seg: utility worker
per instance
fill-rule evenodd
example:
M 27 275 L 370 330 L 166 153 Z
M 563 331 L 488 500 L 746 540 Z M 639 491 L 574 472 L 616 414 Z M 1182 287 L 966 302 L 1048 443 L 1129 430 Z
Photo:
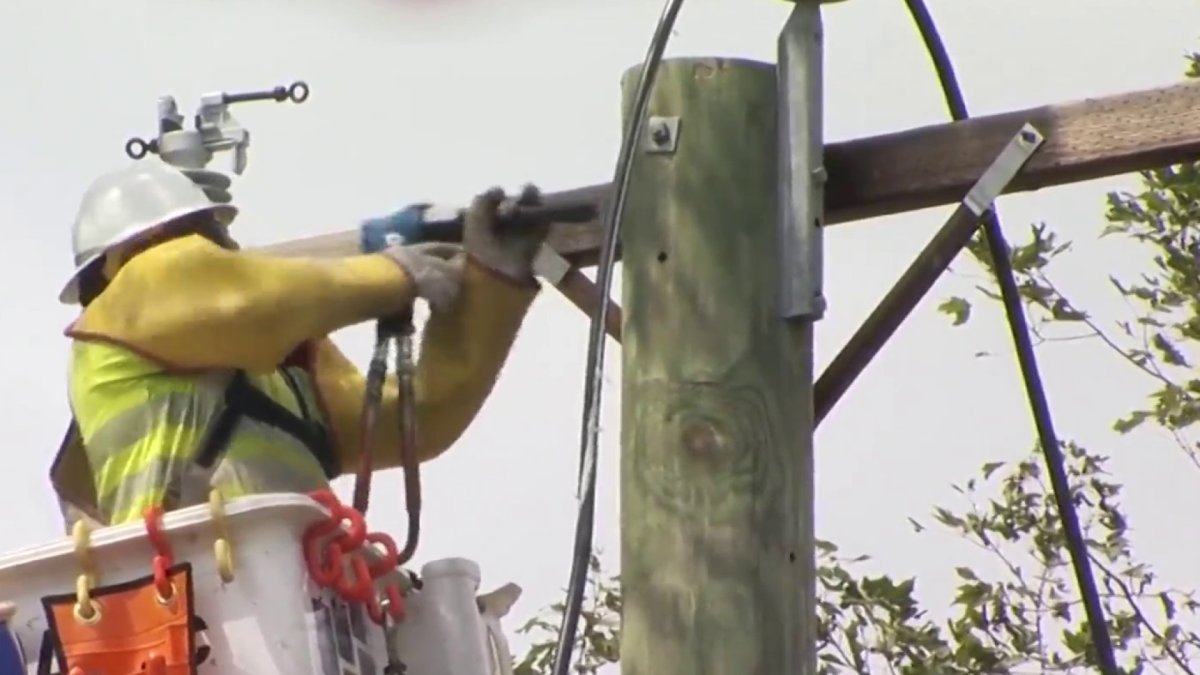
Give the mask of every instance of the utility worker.
M 360 457 L 360 416 L 365 394 L 365 378 L 327 336 L 337 329 L 399 312 L 421 297 L 431 305 L 415 377 L 419 462 L 438 456 L 460 437 L 488 396 L 538 289 L 531 263 L 545 237 L 547 227 L 496 229 L 496 212 L 505 194 L 496 188 L 476 198 L 466 215 L 463 244 L 392 246 L 360 255 L 327 260 L 287 258 L 239 250 L 226 230 L 239 211 L 233 204 L 211 199 L 192 176 L 153 158 L 98 178 L 83 196 L 73 233 L 76 269 L 59 297 L 65 304 L 81 303 L 83 313 L 64 331 L 71 341 L 69 396 L 73 419 L 50 473 L 69 525 L 79 516 L 104 525 L 138 520 L 150 505 L 170 510 L 204 502 L 214 487 L 226 498 L 265 492 L 306 492 L 327 486 L 332 478 L 355 470 Z M 387 468 L 399 465 L 399 387 L 389 376 L 375 433 L 374 467 Z M 537 191 L 529 187 L 518 203 L 536 204 Z

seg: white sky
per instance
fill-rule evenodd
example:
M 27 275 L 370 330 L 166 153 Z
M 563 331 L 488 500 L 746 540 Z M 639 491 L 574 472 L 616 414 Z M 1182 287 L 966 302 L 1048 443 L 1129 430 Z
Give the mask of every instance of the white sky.
M 243 209 L 235 234 L 251 246 L 343 229 L 414 200 L 460 200 L 496 182 L 512 188 L 529 179 L 552 191 L 610 179 L 619 135 L 619 77 L 644 56 L 661 0 L 450 2 L 251 0 L 161 1 L 8 0 L 0 5 L 0 216 L 9 242 L 0 282 L 9 319 L 0 343 L 9 394 L 6 497 L 17 518 L 2 519 L 0 550 L 32 545 L 59 536 L 59 517 L 44 475 L 67 418 L 63 327 L 74 315 L 55 298 L 70 267 L 69 230 L 82 190 L 95 175 L 122 163 L 125 139 L 154 132 L 156 97 L 174 93 L 185 113 L 205 91 L 259 89 L 303 78 L 313 89 L 305 106 L 252 104 L 236 113 L 254 134 L 248 171 L 235 190 Z M 949 483 L 964 480 L 984 461 L 1022 456 L 1033 441 L 1032 428 L 1001 315 L 990 307 L 968 329 L 952 330 L 934 308 L 947 294 L 970 291 L 970 279 L 944 278 L 817 434 L 818 535 L 876 557 L 878 570 L 919 577 L 922 597 L 943 606 L 952 589 L 951 560 L 972 560 L 971 551 L 947 536 L 913 534 L 905 518 L 925 516 L 934 502 L 955 503 Z M 560 597 L 568 561 L 587 321 L 552 289 L 534 307 L 493 398 L 456 448 L 426 468 L 423 559 L 463 555 L 481 561 L 487 586 L 515 580 L 527 590 L 514 612 L 519 620 Z M 1184 53 L 1199 46 L 1200 5 L 1185 0 L 943 0 L 931 2 L 975 115 L 1162 85 L 1181 79 Z M 1110 356 L 1083 342 L 1039 352 L 1059 432 L 1115 457 L 1140 552 L 1175 586 L 1200 586 L 1200 548 L 1177 536 L 1177 515 L 1200 508 L 1193 474 L 1176 451 L 1150 434 L 1115 439 L 1108 425 L 1149 390 Z M 827 139 L 840 140 L 943 121 L 946 113 L 922 46 L 899 0 L 854 0 L 827 9 Z M 827 236 L 827 317 L 818 328 L 818 365 L 823 367 L 950 211 L 942 208 L 831 228 Z M 1094 311 L 1121 310 L 1107 290 L 1106 274 L 1129 267 L 1129 249 L 1097 242 L 1105 190 L 1133 183 L 1125 177 L 1005 198 L 1000 211 L 1010 233 L 1043 219 L 1077 239 L 1077 251 L 1055 277 Z M 689 0 L 668 55 L 730 55 L 773 61 L 776 33 L 790 6 L 782 1 Z M 597 540 L 616 565 L 619 347 L 610 343 Z M 399 473 L 377 476 L 371 519 L 374 529 L 404 530 Z M 365 366 L 371 330 L 364 326 L 337 338 Z M 1001 357 L 972 358 L 982 348 Z

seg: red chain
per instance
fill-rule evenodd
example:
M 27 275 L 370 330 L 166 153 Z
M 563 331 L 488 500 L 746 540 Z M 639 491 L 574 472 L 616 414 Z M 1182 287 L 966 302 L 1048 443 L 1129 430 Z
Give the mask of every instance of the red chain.
M 168 576 L 168 571 L 174 565 L 172 549 L 162 530 L 163 509 L 158 506 L 149 506 L 144 513 L 144 520 L 148 538 L 156 553 L 152 561 L 154 583 L 160 597 L 164 599 L 171 599 L 174 590 Z
M 309 527 L 304 534 L 302 542 L 306 566 L 310 575 L 319 586 L 333 589 L 345 602 L 366 605 L 368 615 L 375 624 L 382 625 L 386 618 L 375 589 L 375 581 L 396 570 L 399 565 L 397 548 L 391 537 L 383 533 L 367 531 L 363 515 L 351 506 L 343 504 L 331 490 L 321 490 L 308 495 L 331 512 L 328 518 Z M 394 622 L 403 622 L 406 611 L 404 600 L 398 582 L 394 581 L 385 586 L 384 592 L 388 601 L 387 614 Z M 374 546 L 383 558 L 372 565 L 368 564 L 361 551 L 365 546 Z M 349 564 L 353 579 L 349 579 L 345 573 L 345 558 L 352 555 Z M 348 530 L 342 531 L 342 522 L 348 523 Z

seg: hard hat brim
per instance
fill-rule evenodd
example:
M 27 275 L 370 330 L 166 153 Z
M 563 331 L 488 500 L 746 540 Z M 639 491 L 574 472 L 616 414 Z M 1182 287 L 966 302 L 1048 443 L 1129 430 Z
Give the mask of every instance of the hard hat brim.
M 79 303 L 79 280 L 85 270 L 103 256 L 106 251 L 100 251 L 79 262 L 75 270 L 60 292 L 59 299 L 61 303 L 70 305 Z M 167 221 L 195 213 L 211 212 L 220 224 L 228 228 L 239 212 L 238 207 L 228 204 L 216 204 L 200 209 L 191 209 L 171 216 Z M 134 238 L 146 230 L 138 228 L 127 235 L 119 238 L 109 248 Z

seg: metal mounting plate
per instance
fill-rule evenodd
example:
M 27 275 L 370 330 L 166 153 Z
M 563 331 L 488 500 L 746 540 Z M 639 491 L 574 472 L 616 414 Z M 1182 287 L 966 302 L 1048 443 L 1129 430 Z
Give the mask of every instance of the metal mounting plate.
M 669 154 L 675 151 L 677 144 L 680 122 L 680 118 L 676 116 L 667 117 L 661 116 L 650 116 L 647 121 L 647 127 L 642 136 L 643 149 L 650 154 Z
M 1026 123 L 1010 141 L 967 194 L 962 203 L 977 217 L 982 216 L 1005 189 L 1044 141 L 1044 136 L 1032 124 Z

